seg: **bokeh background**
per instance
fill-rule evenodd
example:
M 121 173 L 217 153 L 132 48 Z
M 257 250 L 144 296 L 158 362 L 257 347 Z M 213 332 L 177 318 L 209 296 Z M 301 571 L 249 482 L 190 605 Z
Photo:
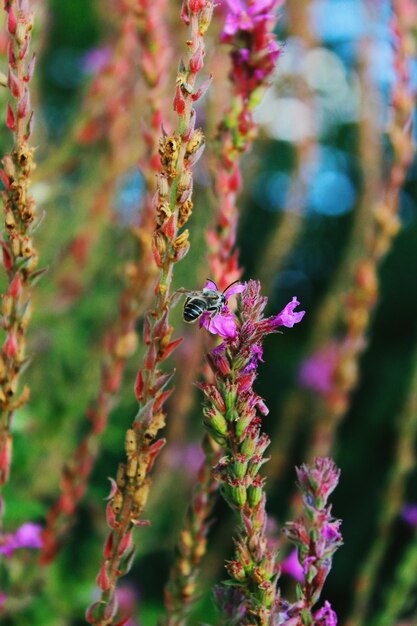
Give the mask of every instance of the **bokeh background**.
M 313 395 L 300 386 L 298 372 L 301 364 L 326 331 L 326 320 L 316 318 L 324 299 L 343 308 L 343 292 L 350 284 L 345 262 L 352 253 L 352 233 L 360 227 L 361 191 L 373 164 L 365 163 L 359 140 L 361 124 L 374 124 L 383 141 L 379 155 L 387 169 L 391 153 L 384 136 L 391 116 L 390 89 L 395 79 L 390 3 L 353 0 L 292 1 L 283 10 L 278 33 L 284 47 L 272 85 L 258 109 L 259 136 L 251 153 L 244 157 L 244 189 L 240 199 L 239 247 L 246 278 L 261 278 L 270 313 L 277 312 L 296 294 L 307 314 L 300 326 L 268 339 L 257 387 L 271 411 L 264 424 L 272 439 L 271 458 L 286 454 L 269 479 L 268 509 L 276 535 L 288 517 L 295 479 L 294 466 L 305 460 L 305 446 L 316 412 Z M 33 99 L 36 112 L 35 146 L 38 165 L 32 189 L 45 219 L 36 236 L 43 263 L 50 270 L 36 288 L 33 325 L 30 330 L 30 349 L 35 358 L 26 373 L 32 392 L 30 403 L 16 415 L 12 479 L 6 489 L 6 526 L 13 529 L 28 520 L 42 523 L 48 507 L 57 496 L 62 466 L 86 427 L 84 413 L 97 388 L 103 351 L 102 337 L 115 315 L 126 260 L 136 252 L 130 227 L 136 223 L 146 185 L 137 165 L 143 145 L 141 119 L 144 87 L 132 69 L 132 84 L 138 83 L 128 129 L 117 129 L 117 119 L 126 120 L 122 104 L 114 103 L 112 127 L 103 113 L 96 130 L 83 125 L 96 104 L 89 93 L 91 82 L 108 60 L 119 26 L 116 1 L 47 0 L 33 2 L 37 14 L 33 48 L 39 50 Z M 395 457 L 398 418 L 408 398 L 417 355 L 417 163 L 412 164 L 400 197 L 401 230 L 380 270 L 380 295 L 360 365 L 360 379 L 344 421 L 340 426 L 333 456 L 343 475 L 333 498 L 333 514 L 343 520 L 344 545 L 338 552 L 324 592 L 343 623 L 352 605 L 354 582 L 375 535 L 389 472 Z M 64 546 L 54 563 L 40 571 L 32 550 L 11 560 L 11 576 L 20 591 L 13 616 L 5 617 L 5 624 L 54 626 L 83 624 L 85 607 L 92 601 L 105 531 L 103 499 L 108 491 L 107 476 L 113 475 L 123 453 L 124 432 L 137 410 L 132 386 L 142 352 L 141 345 L 128 364 L 123 390 L 115 404 L 88 490 Z M 202 435 L 199 391 L 192 385 L 201 370 L 193 358 L 199 328 L 182 328 L 180 305 L 173 314 L 178 335 L 184 334 L 185 342 L 172 362 L 177 368 L 179 397 L 173 396 L 169 410 L 168 445 L 159 459 L 146 516 L 153 525 L 137 532 L 138 558 L 121 585 L 142 626 L 155 625 L 163 607 L 163 588 L 201 454 L 198 442 Z M 196 173 L 196 209 L 191 220 L 191 254 L 177 268 L 176 287 L 200 288 L 206 276 L 204 231 L 212 218 L 213 197 L 203 158 Z M 215 507 L 208 554 L 202 565 L 201 598 L 189 623 L 215 623 L 216 615 L 209 592 L 212 583 L 221 579 L 224 558 L 231 554 L 232 517 L 223 502 Z M 372 598 L 373 615 L 379 611 L 403 553 L 412 543 L 415 530 L 398 515 Z M 227 73 L 213 33 L 209 36 L 206 64 L 214 74 L 214 85 L 198 111 L 209 138 L 217 122 Z M 92 236 L 86 253 L 68 247 L 85 225 Z M 408 476 L 405 503 L 417 503 L 416 470 Z M 167 80 L 167 96 L 170 103 L 178 55 L 173 54 L 171 79 Z M 10 149 L 9 133 L 3 125 L 0 130 L 1 153 Z M 173 50 L 181 49 L 184 32 L 173 27 Z M 175 26 L 179 2 L 173 2 L 166 17 Z M 410 59 L 410 81 L 417 88 L 417 64 Z M 297 393 L 299 411 L 288 411 L 288 398 Z M 283 588 L 290 593 L 295 581 L 283 574 Z M 405 618 L 417 610 L 417 596 L 407 606 Z M 371 111 L 364 111 L 364 94 L 373 97 Z M 0 107 L 5 111 L 6 95 L 0 92 Z M 96 217 L 91 217 L 94 200 L 98 207 Z M 172 114 L 167 104 L 167 126 Z

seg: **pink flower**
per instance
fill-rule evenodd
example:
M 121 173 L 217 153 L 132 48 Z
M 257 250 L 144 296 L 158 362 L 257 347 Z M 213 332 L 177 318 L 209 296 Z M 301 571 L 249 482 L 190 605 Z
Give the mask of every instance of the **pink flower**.
M 299 383 L 306 388 L 310 389 L 316 393 L 325 395 L 331 391 L 333 387 L 333 376 L 338 361 L 339 353 L 339 348 L 338 343 L 334 342 L 314 353 L 302 362 L 299 372 Z
M 335 612 L 333 611 L 329 602 L 325 601 L 324 607 L 317 611 L 314 617 L 315 621 L 314 623 L 318 626 L 337 626 L 337 617 Z
M 246 286 L 247 285 L 237 282 L 228 287 L 223 293 L 225 301 L 220 313 L 213 316 L 208 312 L 204 313 L 200 319 L 200 327 L 204 327 L 210 332 L 219 336 L 225 339 L 235 339 L 237 335 L 237 328 L 235 316 L 230 310 L 227 305 L 227 301 L 230 296 L 241 293 L 245 290 Z M 207 279 L 204 289 L 218 292 L 217 285 L 212 281 Z
M 246 31 L 252 31 L 257 23 L 273 18 L 273 14 L 271 14 L 277 4 L 277 0 L 249 0 L 248 4 L 240 0 L 227 0 L 228 10 L 222 34 L 222 38 L 227 41 L 229 37 L 235 35 L 239 30 Z
M 295 296 L 294 296 L 291 302 L 288 303 L 284 308 L 278 315 L 271 319 L 271 323 L 275 325 L 275 327 L 284 326 L 291 328 L 302 320 L 305 314 L 305 311 L 301 311 L 297 312 L 294 310 L 300 303 Z
M 298 559 L 298 550 L 294 549 L 282 563 L 281 566 L 281 570 L 282 572 L 291 576 L 300 583 L 304 582 L 304 576 L 303 569 Z
M 3 535 L 0 539 L 0 553 L 4 554 L 8 557 L 12 556 L 14 550 L 21 548 L 29 548 L 40 549 L 42 546 L 42 542 L 41 535 L 42 527 L 39 525 L 31 522 L 27 522 L 20 527 L 14 534 L 9 534 Z

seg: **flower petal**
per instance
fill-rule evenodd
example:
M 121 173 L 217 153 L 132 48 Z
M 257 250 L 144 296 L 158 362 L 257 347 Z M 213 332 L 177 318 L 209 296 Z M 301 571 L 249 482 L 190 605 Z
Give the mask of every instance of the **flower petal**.
M 219 314 L 210 319 L 208 329 L 211 333 L 216 334 L 224 338 L 234 339 L 237 335 L 237 328 L 235 319 L 233 315 L 223 315 Z
M 224 294 L 226 298 L 226 300 L 231 296 L 233 295 L 242 293 L 246 288 L 246 284 L 244 283 L 236 282 L 231 285 L 225 290 Z
M 300 322 L 305 315 L 305 311 L 295 312 L 294 310 L 300 303 L 295 296 L 294 296 L 291 302 L 289 302 L 283 310 L 274 318 L 274 322 L 275 326 L 285 326 L 291 329 L 295 324 Z
M 204 286 L 204 289 L 215 290 L 213 291 L 218 291 L 218 288 L 215 282 L 210 279 L 206 279 L 206 282 Z

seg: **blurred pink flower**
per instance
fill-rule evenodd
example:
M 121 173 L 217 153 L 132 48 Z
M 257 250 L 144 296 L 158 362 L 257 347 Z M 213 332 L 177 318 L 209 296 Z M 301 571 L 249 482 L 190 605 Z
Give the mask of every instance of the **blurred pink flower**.
M 189 443 L 174 443 L 167 449 L 166 453 L 170 467 L 177 469 L 177 468 L 181 469 L 192 477 L 195 477 L 204 459 L 204 454 L 200 444 L 195 442 Z
M 41 535 L 42 527 L 39 525 L 31 522 L 27 522 L 20 527 L 18 529 L 14 534 L 9 534 L 3 535 L 0 539 L 0 553 L 5 555 L 10 558 L 15 550 L 21 548 L 27 548 L 40 549 L 42 546 L 42 542 Z
M 111 57 L 111 48 L 108 46 L 101 47 L 93 48 L 86 52 L 83 56 L 81 60 L 81 66 L 83 71 L 87 74 L 96 74 L 103 70 L 108 63 Z
M 116 590 L 116 595 L 119 607 L 120 613 L 123 615 L 131 615 L 135 613 L 138 607 L 137 608 L 138 598 L 139 600 L 138 593 L 136 587 L 128 583 L 124 583 L 119 586 Z M 137 620 L 132 617 L 125 623 L 125 626 L 139 626 Z
M 316 393 L 325 395 L 331 391 L 333 386 L 333 376 L 338 360 L 339 348 L 338 343 L 334 342 L 306 358 L 301 365 L 298 376 L 299 382 L 302 386 L 316 392 Z
M 298 549 L 293 549 L 287 557 L 281 564 L 281 572 L 291 576 L 300 583 L 304 582 L 304 576 L 303 569 L 298 559 Z
M 402 519 L 411 526 L 416 527 L 417 529 L 417 504 L 408 504 L 403 507 L 401 515 Z

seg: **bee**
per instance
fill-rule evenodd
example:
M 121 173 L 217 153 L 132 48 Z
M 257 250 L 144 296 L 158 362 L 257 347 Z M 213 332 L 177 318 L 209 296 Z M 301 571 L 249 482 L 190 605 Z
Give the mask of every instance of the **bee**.
M 183 293 L 187 293 L 189 294 L 185 301 L 183 311 L 183 318 L 185 322 L 192 323 L 199 319 L 203 313 L 210 313 L 210 316 L 213 317 L 220 313 L 227 300 L 227 292 L 230 287 L 240 281 L 235 281 L 228 286 L 223 292 L 220 292 L 215 282 L 208 279 L 206 284 L 210 283 L 210 287 L 205 287 L 199 291 L 193 291 L 189 292 L 184 290 Z

